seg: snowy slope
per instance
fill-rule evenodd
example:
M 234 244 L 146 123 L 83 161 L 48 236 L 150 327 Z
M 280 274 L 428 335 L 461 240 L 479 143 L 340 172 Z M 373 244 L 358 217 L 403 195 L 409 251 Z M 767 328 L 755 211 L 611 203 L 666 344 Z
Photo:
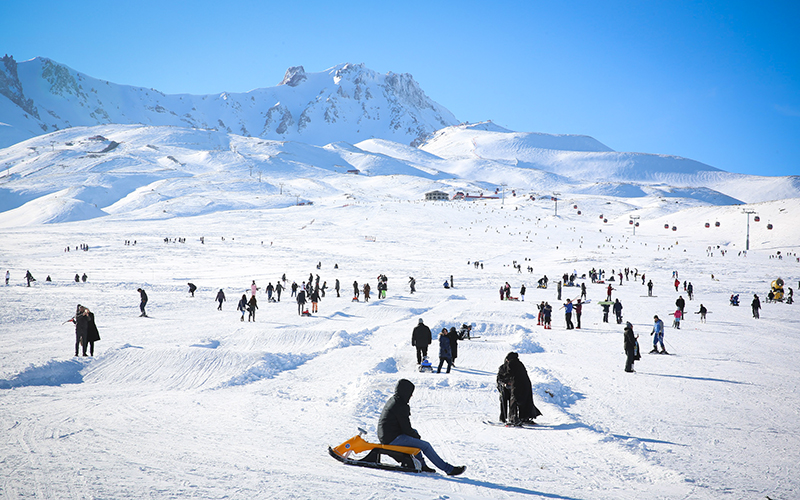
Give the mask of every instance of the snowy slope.
M 752 319 L 748 302 L 754 292 L 764 298 L 770 281 L 780 276 L 794 288 L 800 278 L 798 199 L 739 206 L 714 205 L 686 198 L 563 195 L 555 218 L 550 198 L 532 201 L 521 196 L 470 203 L 434 202 L 368 195 L 317 197 L 312 205 L 216 211 L 197 216 L 154 219 L 155 211 L 129 211 L 82 221 L 0 228 L 0 270 L 10 269 L 10 285 L 0 285 L 0 354 L 0 410 L 2 473 L 0 487 L 5 498 L 330 498 L 477 499 L 494 498 L 645 499 L 792 498 L 799 488 L 800 402 L 795 385 L 800 329 L 793 304 L 764 304 L 760 320 Z M 373 441 L 380 411 L 400 377 L 415 382 L 411 422 L 448 462 L 468 465 L 464 476 L 402 474 L 349 467 L 330 458 L 326 451 L 365 428 Z M 622 326 L 603 323 L 597 301 L 605 298 L 605 285 L 590 283 L 580 330 L 565 331 L 561 303 L 578 292 L 566 287 L 560 302 L 555 287 L 537 291 L 534 281 L 546 273 L 554 283 L 564 272 L 634 268 L 656 283 L 653 299 L 633 277 L 614 290 L 646 351 L 654 313 L 667 319 L 666 345 L 673 356 L 642 355 L 634 374 L 623 373 Z M 541 427 L 531 430 L 490 427 L 482 422 L 498 418 L 495 372 L 508 351 L 519 352 L 531 379 Z M 460 342 L 456 368 L 449 374 L 419 374 L 409 337 L 420 316 L 434 331 L 468 322 L 480 338 Z M 285 273 L 290 284 L 318 274 L 328 288 L 317 315 L 302 318 L 288 293 L 277 303 L 268 303 L 263 288 Z M 93 358 L 73 358 L 73 325 L 64 323 L 79 302 L 95 312 L 101 335 Z M 682 329 L 668 328 L 677 293 L 670 285 L 673 270 L 694 285 L 696 296 Z M 433 181 L 415 176 L 337 177 L 363 182 L 393 196 Z M 352 281 L 374 284 L 380 272 L 389 276 L 388 299 L 351 302 Z M 260 288 L 256 322 L 241 322 L 234 304 L 254 279 Z M 230 139 L 240 154 L 297 158 L 308 151 L 268 142 L 245 153 L 239 138 Z M 555 306 L 552 331 L 536 326 L 536 304 L 546 300 Z M 524 301 L 498 301 L 497 289 L 508 281 L 516 297 L 523 282 L 529 287 Z M 206 155 L 223 137 L 183 135 Z M 742 256 L 747 218 L 741 208 L 755 209 L 762 221 L 750 221 L 751 252 Z M 149 318 L 139 318 L 137 286 L 147 289 Z M 188 208 L 195 186 L 171 202 Z M 702 302 L 711 311 L 704 325 L 694 313 Z M 219 288 L 228 296 L 221 312 L 213 300 Z M 741 293 L 743 307 L 728 306 L 730 293 Z M 160 175 L 155 162 L 138 167 L 147 175 Z M 28 288 L 22 279 L 27 268 L 39 279 Z M 408 293 L 408 276 L 417 277 L 417 294 Z M 440 284 L 452 274 L 456 287 L 446 291 Z M 635 237 L 627 217 L 641 216 Z M 89 281 L 75 284 L 71 276 L 86 272 Z M 194 299 L 187 292 L 187 281 L 199 285 Z M 344 291 L 338 299 L 332 285 L 338 278 Z
M 295 140 L 318 145 L 338 141 L 357 142 L 374 136 L 405 143 L 417 141 L 440 128 L 458 123 L 455 117 L 447 110 L 427 97 L 411 75 L 390 73 L 381 75 L 359 64 L 340 64 L 320 73 L 306 73 L 302 66 L 290 68 L 279 86 L 252 90 L 246 93 L 221 93 L 217 95 L 166 95 L 156 90 L 116 84 L 93 78 L 46 58 L 38 58 L 19 63 L 8 55 L 0 60 L 0 123 L 0 148 L 37 135 L 70 127 L 106 124 L 134 124 L 165 125 L 219 130 L 240 135 L 280 140 Z

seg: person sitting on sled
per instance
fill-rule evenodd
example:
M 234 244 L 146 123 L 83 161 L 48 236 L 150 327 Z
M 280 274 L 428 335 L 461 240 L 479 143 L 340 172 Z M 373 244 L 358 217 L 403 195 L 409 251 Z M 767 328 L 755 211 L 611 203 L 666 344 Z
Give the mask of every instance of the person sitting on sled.
M 466 468 L 465 466 L 454 466 L 441 459 L 429 442 L 421 440 L 419 433 L 411 426 L 409 401 L 414 391 L 415 387 L 413 383 L 406 379 L 402 379 L 397 382 L 394 395 L 386 402 L 379 420 L 377 432 L 381 444 L 419 448 L 424 455 L 429 458 L 434 465 L 449 475 L 453 476 L 462 474 Z M 415 457 L 422 463 L 423 471 L 428 472 L 434 472 L 425 463 L 424 458 L 419 454 Z

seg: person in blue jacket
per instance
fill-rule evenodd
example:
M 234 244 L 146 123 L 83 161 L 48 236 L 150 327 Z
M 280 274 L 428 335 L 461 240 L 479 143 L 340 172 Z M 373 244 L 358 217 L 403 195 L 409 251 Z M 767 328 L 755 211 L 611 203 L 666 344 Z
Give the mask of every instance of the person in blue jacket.
M 658 348 L 659 343 L 661 347 L 660 354 L 668 354 L 665 349 L 663 340 L 664 336 L 664 326 L 663 321 L 659 319 L 659 318 L 656 314 L 654 317 L 654 326 L 651 335 L 653 335 L 653 349 L 649 352 L 652 354 L 659 353 Z

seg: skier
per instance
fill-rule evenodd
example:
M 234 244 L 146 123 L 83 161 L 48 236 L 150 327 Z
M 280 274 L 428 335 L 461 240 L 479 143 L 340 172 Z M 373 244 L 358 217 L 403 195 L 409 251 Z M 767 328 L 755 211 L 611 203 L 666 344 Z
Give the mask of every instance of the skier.
M 442 328 L 439 337 L 439 363 L 437 373 L 441 373 L 441 369 L 445 361 L 447 362 L 447 368 L 446 373 L 450 373 L 452 365 L 452 350 L 447 328 Z
M 87 346 L 89 331 L 89 317 L 86 309 L 78 303 L 75 316 L 69 320 L 67 320 L 75 324 L 75 332 L 76 336 L 75 345 L 75 356 L 79 356 L 79 347 L 83 347 L 83 356 L 87 356 L 86 350 Z
M 255 320 L 256 310 L 258 309 L 256 296 L 254 293 L 249 300 L 247 305 L 248 315 L 248 323 L 252 319 L 253 323 Z
M 222 304 L 226 299 L 223 289 L 220 289 L 217 295 L 216 294 L 216 299 L 219 303 L 218 308 L 218 310 L 222 311 Z
M 613 310 L 616 317 L 617 324 L 621 324 L 622 322 L 622 311 L 623 307 L 621 303 L 617 297 L 613 306 Z
M 505 362 L 499 367 L 496 379 L 497 388 L 499 392 L 500 406 L 500 422 L 507 423 L 509 406 L 511 399 L 511 386 L 510 379 L 511 377 L 508 371 L 508 364 Z
M 760 307 L 761 309 L 761 304 L 759 298 L 757 294 L 754 294 L 754 298 L 751 304 L 754 319 L 758 319 L 760 318 L 759 311 Z
M 417 326 L 412 330 L 412 346 L 416 346 L 417 361 L 418 365 L 421 364 L 423 358 L 427 357 L 427 350 L 432 341 L 432 335 L 430 329 L 423 323 L 423 319 L 420 318 Z
M 146 293 L 143 289 L 139 288 L 137 288 L 137 290 L 140 294 L 140 310 L 141 312 L 140 317 L 148 317 L 146 313 L 145 307 L 148 301 L 148 297 Z
M 685 301 L 681 295 L 676 301 L 676 305 L 677 307 L 681 312 L 681 316 L 685 315 L 684 314 L 685 308 Z
M 189 291 L 192 297 L 194 297 L 194 292 L 196 291 L 197 287 L 192 283 L 188 283 Z
M 510 392 L 509 407 L 505 422 L 511 425 L 521 425 L 525 423 L 532 424 L 534 419 L 542 414 L 533 402 L 532 387 L 527 371 L 516 352 L 510 352 L 506 357 L 503 365 L 498 372 L 498 379 Z
M 634 372 L 633 367 L 634 361 L 640 359 L 637 337 L 634 334 L 632 324 L 628 321 L 624 330 L 624 350 L 626 354 L 626 360 L 625 371 L 630 373 Z
M 673 327 L 677 329 L 680 329 L 680 323 L 683 316 L 683 312 L 679 309 L 675 309 L 677 310 L 673 313 L 674 319 Z
M 238 301 L 237 310 L 241 311 L 241 316 L 240 321 L 244 322 L 244 318 L 247 307 L 247 299 L 246 294 L 243 294 L 239 302 Z
M 695 314 L 700 314 L 700 319 L 702 323 L 706 323 L 706 319 L 707 309 L 701 302 L 700 306 L 700 310 Z
M 427 466 L 422 455 L 423 454 L 436 466 L 449 475 L 454 476 L 462 474 L 466 468 L 465 466 L 453 466 L 440 458 L 429 442 L 423 441 L 417 431 L 411 426 L 409 401 L 413 394 L 415 385 L 407 379 L 400 379 L 397 384 L 394 395 L 388 400 L 384 407 L 379 420 L 377 432 L 381 444 L 419 448 L 422 453 L 415 456 L 421 462 L 423 472 L 435 472 Z
M 658 348 L 657 349 L 659 343 L 661 346 L 661 354 L 668 354 L 665 349 L 663 340 L 664 336 L 664 326 L 663 321 L 659 319 L 657 315 L 654 316 L 654 325 L 653 329 L 651 333 L 654 336 L 653 341 L 653 348 L 649 353 L 654 354 L 659 353 Z
M 574 306 L 569 298 L 568 298 L 565 304 L 562 306 L 565 310 L 566 329 L 569 330 L 574 328 L 572 321 L 572 311 Z

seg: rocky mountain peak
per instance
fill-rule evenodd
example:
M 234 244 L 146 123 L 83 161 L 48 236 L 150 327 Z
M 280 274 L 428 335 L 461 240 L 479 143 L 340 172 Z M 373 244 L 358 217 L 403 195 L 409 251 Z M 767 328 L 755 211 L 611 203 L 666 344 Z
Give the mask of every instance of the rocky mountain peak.
M 283 79 L 278 85 L 287 85 L 291 87 L 295 87 L 307 79 L 307 78 L 303 65 L 288 68 Z

